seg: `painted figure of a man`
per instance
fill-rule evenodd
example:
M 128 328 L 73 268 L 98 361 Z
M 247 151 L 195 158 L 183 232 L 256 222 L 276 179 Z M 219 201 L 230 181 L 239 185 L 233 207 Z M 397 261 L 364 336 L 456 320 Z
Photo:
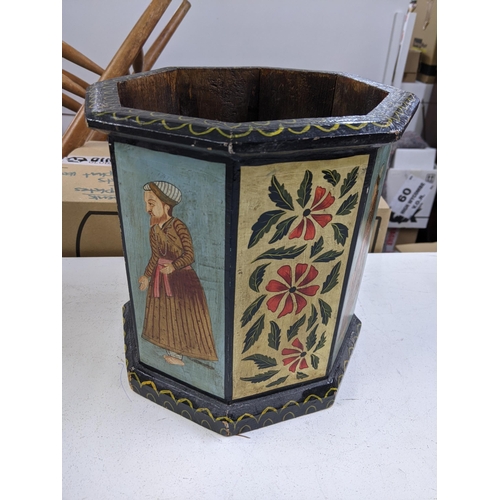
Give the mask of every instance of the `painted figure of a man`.
M 142 338 L 166 350 L 164 358 L 167 363 L 175 365 L 184 365 L 183 356 L 200 360 L 217 361 L 217 357 L 207 303 L 203 288 L 196 273 L 191 266 L 194 261 L 194 252 L 191 237 L 187 227 L 183 222 L 172 215 L 173 208 L 181 201 L 181 191 L 175 186 L 162 180 L 144 184 L 144 198 L 147 212 L 150 216 L 150 224 L 149 237 L 151 249 L 151 255 L 143 276 L 139 277 L 139 287 L 142 291 L 147 290 L 147 298 Z

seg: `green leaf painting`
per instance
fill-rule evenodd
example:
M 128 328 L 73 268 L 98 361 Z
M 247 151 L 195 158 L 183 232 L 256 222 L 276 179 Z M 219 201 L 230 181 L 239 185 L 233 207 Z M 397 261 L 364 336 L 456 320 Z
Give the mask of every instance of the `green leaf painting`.
M 300 319 L 290 326 L 290 327 L 287 332 L 287 340 L 289 341 L 297 335 L 300 328 L 304 324 L 306 319 L 306 315 L 303 315 Z
M 259 354 L 255 354 L 242 359 L 245 361 L 254 361 L 258 368 L 260 369 L 264 369 L 273 367 L 278 365 L 277 364 L 276 359 L 272 358 L 271 357 Z
M 332 313 L 332 309 L 331 306 L 321 299 L 319 299 L 320 313 L 322 318 L 322 322 L 325 326 L 328 322 L 330 318 Z
M 316 352 L 322 348 L 326 345 L 326 332 L 323 332 L 318 343 L 313 352 Z
M 316 325 L 316 327 L 311 331 L 307 337 L 306 342 L 306 350 L 309 351 L 310 351 L 315 344 L 317 339 L 316 331 L 318 327 L 318 325 Z
M 311 196 L 312 178 L 312 173 L 308 170 L 306 170 L 303 180 L 297 192 L 298 197 L 297 201 L 303 209 L 309 201 Z
M 262 283 L 266 267 L 270 264 L 263 264 L 259 266 L 258 266 L 252 273 L 249 279 L 249 285 L 250 289 L 256 292 L 259 292 L 259 288 L 261 284 Z
M 267 338 L 267 342 L 270 348 L 275 350 L 276 351 L 279 349 L 281 340 L 281 329 L 274 321 L 270 321 L 271 329 Z
M 340 272 L 341 262 L 338 262 L 333 268 L 325 280 L 322 286 L 321 293 L 322 294 L 326 293 L 333 289 L 338 283 L 338 280 Z
M 309 329 L 313 326 L 317 319 L 318 315 L 316 307 L 315 308 L 314 303 L 311 307 L 311 315 L 308 320 L 307 326 L 307 330 L 311 330 Z
M 272 349 L 277 350 L 279 349 L 281 333 L 281 329 L 279 327 L 274 321 L 270 321 L 270 325 L 271 329 L 270 333 L 268 335 L 268 344 Z
M 264 373 L 260 373 L 254 376 L 250 377 L 241 377 L 242 382 L 243 381 L 247 381 L 253 383 L 258 383 L 263 382 L 270 379 L 271 378 L 279 372 L 279 370 L 271 370 Z
M 299 247 L 294 246 L 286 248 L 285 247 L 275 248 L 269 250 L 258 256 L 254 261 L 268 259 L 273 260 L 294 259 L 303 253 L 307 246 L 308 245 L 304 245 Z
M 249 241 L 248 248 L 251 248 L 256 245 L 259 241 L 278 221 L 285 212 L 282 210 L 274 210 L 272 211 L 264 212 L 259 218 L 256 223 L 252 227 L 252 233 Z
M 247 333 L 245 337 L 244 343 L 244 347 L 242 353 L 246 352 L 249 348 L 253 346 L 260 336 L 264 327 L 264 315 L 262 315 L 252 326 Z
M 267 385 L 266 384 L 266 388 L 274 387 L 280 385 L 285 382 L 288 378 L 288 375 L 287 375 L 276 380 Z
M 283 185 L 279 183 L 274 175 L 271 180 L 271 184 L 269 187 L 269 195 L 271 200 L 275 203 L 277 207 L 287 210 L 293 210 L 294 208 L 292 199 L 290 195 Z
M 340 198 L 344 197 L 344 195 L 348 193 L 354 186 L 356 183 L 359 167 L 355 167 L 352 171 L 347 174 L 346 178 L 345 178 L 340 190 Z
M 350 195 L 342 204 L 339 208 L 336 214 L 342 216 L 350 214 L 351 212 L 355 207 L 358 201 L 358 193 L 357 193 Z
M 311 364 L 314 369 L 317 369 L 319 365 L 319 362 L 320 360 L 318 356 L 314 354 L 312 354 L 311 357 Z
M 329 262 L 336 259 L 337 258 L 343 254 L 343 250 L 341 251 L 329 250 L 316 258 L 313 262 Z
M 334 237 L 335 241 L 343 246 L 344 246 L 348 237 L 348 233 L 349 233 L 348 227 L 340 223 L 333 223 L 332 226 L 334 233 Z
M 320 237 L 319 240 L 314 243 L 311 248 L 310 258 L 314 257 L 316 255 L 320 252 L 321 252 L 324 246 L 324 241 L 323 237 Z
M 263 295 L 259 297 L 251 304 L 250 304 L 243 314 L 241 320 L 241 324 L 242 328 L 244 326 L 251 321 L 254 316 L 259 309 L 262 303 L 266 296 L 264 295 Z
M 309 377 L 310 376 L 302 372 L 297 372 L 296 377 L 299 380 L 304 379 Z
M 341 177 L 339 173 L 335 170 L 323 170 L 322 172 L 324 175 L 324 179 L 328 182 L 334 187 L 337 185 L 340 180 Z
M 295 216 L 280 222 L 276 227 L 276 231 L 275 233 L 269 242 L 270 243 L 275 243 L 275 242 L 280 240 L 285 236 L 287 235 L 289 231 L 291 226 L 298 216 Z

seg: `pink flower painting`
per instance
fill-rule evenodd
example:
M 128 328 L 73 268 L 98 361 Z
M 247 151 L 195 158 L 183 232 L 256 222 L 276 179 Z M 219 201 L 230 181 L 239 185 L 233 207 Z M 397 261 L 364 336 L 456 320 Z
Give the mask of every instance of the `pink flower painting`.
M 318 213 L 328 208 L 334 203 L 335 199 L 330 192 L 327 193 L 325 188 L 318 186 L 316 188 L 314 198 L 311 207 L 305 210 L 302 215 L 302 219 L 289 235 L 289 239 L 301 238 L 303 236 L 305 240 L 311 240 L 315 238 L 316 234 L 316 223 L 323 229 L 332 219 L 334 217 L 330 214 Z
M 270 280 L 266 287 L 266 290 L 276 294 L 267 300 L 267 307 L 270 311 L 275 312 L 281 307 L 281 310 L 278 316 L 280 318 L 295 311 L 295 314 L 300 313 L 307 304 L 307 297 L 313 297 L 319 290 L 319 285 L 310 285 L 318 275 L 318 271 L 313 265 L 301 264 L 296 264 L 294 274 L 290 265 L 285 265 L 279 268 L 277 272 L 283 281 L 274 280 Z
M 303 345 L 297 337 L 292 343 L 293 349 L 289 348 L 285 348 L 281 351 L 283 356 L 288 356 L 283 359 L 283 364 L 288 367 L 289 371 L 295 373 L 297 368 L 297 367 L 301 370 L 308 368 L 308 364 L 305 357 L 307 353 L 306 352 Z

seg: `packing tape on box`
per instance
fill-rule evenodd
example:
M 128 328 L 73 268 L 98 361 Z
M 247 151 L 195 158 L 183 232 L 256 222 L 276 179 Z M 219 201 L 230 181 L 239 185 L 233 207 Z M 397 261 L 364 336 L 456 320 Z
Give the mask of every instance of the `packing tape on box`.
M 69 156 L 62 159 L 62 163 L 70 164 L 89 165 L 107 165 L 111 166 L 111 162 L 110 157 L 94 156 Z

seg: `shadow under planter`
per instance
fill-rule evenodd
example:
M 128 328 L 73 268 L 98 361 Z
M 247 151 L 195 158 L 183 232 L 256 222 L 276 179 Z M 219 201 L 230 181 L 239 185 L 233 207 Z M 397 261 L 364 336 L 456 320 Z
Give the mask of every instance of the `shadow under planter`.
M 85 103 L 88 126 L 108 132 L 120 218 L 130 297 L 123 309 L 128 376 L 133 391 L 222 435 L 233 435 L 332 406 L 362 324 L 353 314 L 391 145 L 399 139 L 418 106 L 417 97 L 404 91 L 343 74 L 267 68 L 168 68 L 100 82 L 90 87 Z

